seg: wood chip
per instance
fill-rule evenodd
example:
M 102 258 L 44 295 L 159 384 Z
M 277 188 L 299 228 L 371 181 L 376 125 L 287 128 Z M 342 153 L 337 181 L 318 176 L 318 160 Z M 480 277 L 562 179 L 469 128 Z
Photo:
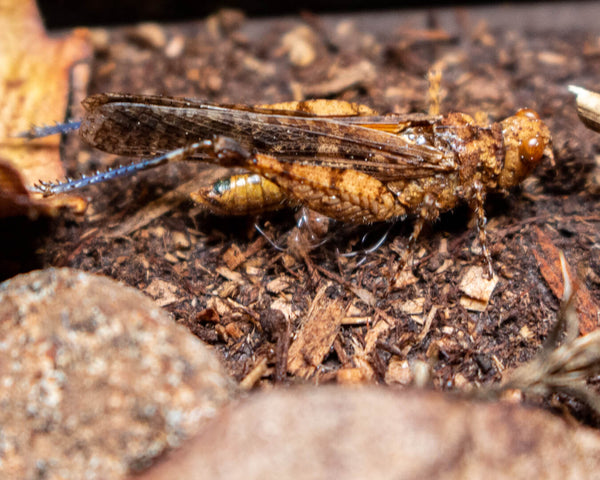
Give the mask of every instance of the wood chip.
M 419 315 L 423 313 L 424 309 L 425 299 L 424 297 L 419 297 L 421 298 L 410 299 L 402 303 L 400 306 L 401 312 L 412 315 Z
M 404 268 L 397 273 L 394 278 L 392 286 L 393 289 L 396 290 L 402 289 L 410 285 L 416 284 L 418 282 L 418 278 L 413 274 L 412 270 L 408 268 Z
M 312 376 L 329 351 L 338 332 L 346 310 L 345 300 L 341 297 L 331 298 L 328 293 L 330 288 L 334 288 L 332 282 L 328 282 L 319 289 L 299 330 L 296 339 L 289 348 L 288 372 L 307 379 Z
M 412 381 L 413 376 L 408 362 L 407 360 L 394 357 L 389 363 L 388 367 L 385 374 L 385 383 L 389 385 L 394 384 L 409 385 Z
M 395 324 L 393 320 L 386 318 L 377 321 L 367 332 L 364 339 L 364 342 L 360 342 L 355 338 L 353 343 L 354 347 L 354 354 L 352 357 L 352 363 L 362 370 L 362 376 L 366 379 L 370 379 L 374 377 L 374 372 L 371 363 L 370 355 L 376 347 L 378 340 L 386 335 Z
M 260 379 L 267 370 L 267 358 L 265 357 L 260 358 L 252 369 L 245 378 L 241 381 L 239 386 L 243 390 L 250 390 Z
M 568 88 L 570 92 L 574 93 L 576 97 L 577 112 L 580 119 L 588 128 L 597 132 L 600 132 L 600 94 L 597 93 L 578 86 L 570 85 Z
M 245 261 L 246 257 L 245 256 L 237 245 L 233 244 L 223 255 L 222 258 L 225 263 L 230 270 L 234 270 Z
M 342 325 L 352 325 L 354 326 L 368 324 L 372 321 L 372 316 L 345 316 L 342 322 Z
M 239 272 L 235 272 L 225 267 L 218 267 L 214 270 L 228 280 L 238 284 L 242 284 L 245 283 L 244 278 Z
M 177 286 L 167 282 L 158 278 L 154 278 L 150 284 L 145 290 L 145 293 L 151 296 L 159 306 L 164 306 L 175 302 L 180 299 Z
M 433 306 L 429 312 L 426 319 L 425 324 L 422 330 L 419 334 L 417 338 L 419 342 L 423 341 L 423 340 L 429 331 L 431 327 L 434 318 L 438 310 L 438 306 Z
M 188 237 L 185 233 L 181 232 L 174 232 L 172 235 L 174 245 L 177 250 L 185 250 L 189 249 L 191 245 L 190 241 Z
M 285 277 L 279 277 L 269 282 L 265 287 L 268 292 L 276 294 L 281 292 L 288 288 L 290 284 L 290 279 Z
M 460 302 L 462 306 L 471 311 L 476 311 L 481 312 L 486 310 L 489 300 L 498 281 L 498 277 L 495 275 L 490 279 L 486 278 L 484 270 L 481 266 L 474 266 L 467 269 L 459 284 L 459 288 L 465 295 L 461 297 Z

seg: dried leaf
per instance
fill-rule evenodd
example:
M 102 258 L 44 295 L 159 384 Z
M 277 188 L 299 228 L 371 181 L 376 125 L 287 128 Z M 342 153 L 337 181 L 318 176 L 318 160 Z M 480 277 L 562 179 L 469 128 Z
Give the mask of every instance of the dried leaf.
M 21 173 L 13 165 L 6 160 L 0 158 L 0 218 L 23 215 L 33 219 L 42 214 L 54 215 L 61 207 L 65 206 L 75 211 L 80 213 L 84 211 L 87 205 L 85 200 L 80 197 L 75 196 L 69 197 L 56 197 L 49 199 L 41 199 L 31 195 L 26 188 Z
M 23 1 L 13 0 L 0 3 L 0 117 L 0 157 L 6 159 L 18 172 L 19 181 L 3 166 L 3 176 L 12 176 L 12 180 L 1 184 L 0 216 L 5 216 L 40 213 L 53 213 L 57 205 L 55 200 L 31 200 L 31 195 L 16 184 L 32 185 L 39 180 L 54 180 L 65 175 L 58 150 L 59 140 L 58 136 L 39 139 L 29 142 L 21 138 L 14 138 L 17 134 L 30 129 L 32 125 L 47 125 L 60 120 L 67 107 L 70 68 L 74 63 L 90 54 L 86 30 L 77 30 L 63 39 L 51 39 L 45 34 L 34 0 Z
M 560 299 L 563 297 L 563 279 L 559 252 L 560 251 L 553 243 L 549 236 L 540 229 L 536 227 L 536 234 L 539 247 L 539 251 L 534 248 L 533 252 L 539 266 L 542 275 L 555 296 Z M 600 308 L 591 295 L 589 291 L 582 282 L 580 282 L 575 293 L 575 297 L 576 309 L 579 316 L 579 330 L 582 335 L 586 335 L 598 328 L 598 319 L 600 316 Z M 567 266 L 569 277 L 575 280 L 576 276 L 571 267 Z

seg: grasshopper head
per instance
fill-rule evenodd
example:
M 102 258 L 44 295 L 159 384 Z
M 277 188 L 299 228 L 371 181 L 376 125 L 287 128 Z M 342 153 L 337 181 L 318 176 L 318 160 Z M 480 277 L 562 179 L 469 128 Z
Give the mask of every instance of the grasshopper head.
M 505 151 L 504 165 L 498 177 L 498 184 L 500 188 L 509 188 L 518 184 L 530 173 L 545 156 L 553 158 L 550 133 L 548 128 L 541 120 L 537 113 L 529 109 L 521 109 L 513 116 L 506 118 L 502 123 Z

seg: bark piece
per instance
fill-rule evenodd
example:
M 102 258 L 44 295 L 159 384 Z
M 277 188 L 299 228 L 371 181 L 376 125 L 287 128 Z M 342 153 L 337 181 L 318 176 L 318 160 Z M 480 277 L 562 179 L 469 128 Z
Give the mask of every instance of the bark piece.
M 559 257 L 559 250 L 554 244 L 549 236 L 545 232 L 536 227 L 536 233 L 539 249 L 534 249 L 533 252 L 538 264 L 543 277 L 555 296 L 560 300 L 563 295 L 563 279 L 561 265 Z M 576 309 L 579 319 L 579 331 L 583 336 L 597 329 L 600 316 L 600 307 L 593 298 L 584 283 L 579 281 L 575 293 Z M 576 279 L 577 277 L 571 266 L 567 265 L 568 273 L 571 279 Z
M 311 376 L 322 362 L 325 356 L 329 351 L 338 332 L 344 316 L 346 307 L 344 299 L 336 295 L 335 288 L 329 283 L 321 287 L 314 298 L 305 320 L 289 350 L 288 372 L 306 378 Z M 334 298 L 330 297 L 329 293 L 334 294 Z

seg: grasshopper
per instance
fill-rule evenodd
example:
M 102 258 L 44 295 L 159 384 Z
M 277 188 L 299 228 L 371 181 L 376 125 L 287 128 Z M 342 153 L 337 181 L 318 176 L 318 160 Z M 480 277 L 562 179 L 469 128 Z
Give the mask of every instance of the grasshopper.
M 314 100 L 257 106 L 219 105 L 182 98 L 108 93 L 93 95 L 84 100 L 85 115 L 82 120 L 59 131 L 76 128 L 85 142 L 103 151 L 124 156 L 158 156 L 89 176 L 60 183 L 39 183 L 36 188 L 45 195 L 65 192 L 174 161 L 189 159 L 245 169 L 248 173 L 224 178 L 192 195 L 193 199 L 217 213 L 240 215 L 301 205 L 336 220 L 360 224 L 403 219 L 410 214 L 417 216 L 407 251 L 413 246 L 424 225 L 464 201 L 470 205 L 476 216 L 480 243 L 491 275 L 493 270 L 486 243 L 484 202 L 487 193 L 494 191 L 506 192 L 521 182 L 545 156 L 552 156 L 550 131 L 534 110 L 524 109 L 498 123 L 482 125 L 464 113 L 451 113 L 447 115 L 405 114 L 381 115 L 365 106 L 337 100 Z M 36 131 L 32 137 L 56 132 L 56 126 L 52 132 Z

